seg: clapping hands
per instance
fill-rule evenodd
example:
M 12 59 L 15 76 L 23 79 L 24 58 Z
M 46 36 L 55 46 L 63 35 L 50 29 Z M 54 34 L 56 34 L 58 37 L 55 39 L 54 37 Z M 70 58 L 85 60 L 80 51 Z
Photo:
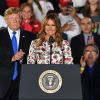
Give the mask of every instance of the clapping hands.
M 21 51 L 19 51 L 12 57 L 12 61 L 22 60 L 25 53 L 22 51 L 22 49 L 19 50 Z

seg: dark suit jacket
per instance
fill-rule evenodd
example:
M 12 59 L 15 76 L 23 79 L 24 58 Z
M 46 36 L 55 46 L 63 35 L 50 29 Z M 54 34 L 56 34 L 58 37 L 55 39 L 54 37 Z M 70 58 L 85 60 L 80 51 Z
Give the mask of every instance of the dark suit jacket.
M 63 40 L 68 40 L 68 38 L 67 34 L 63 33 L 62 32 L 62 36 Z
M 11 41 L 7 28 L 0 30 L 0 98 L 4 97 L 9 87 L 13 76 L 14 68 L 14 62 L 11 62 L 12 57 L 14 54 Z M 30 44 L 31 42 L 34 38 L 33 34 L 27 31 L 22 30 L 21 29 L 20 34 L 19 49 L 22 49 L 25 53 L 22 63 L 26 63 L 27 61 L 27 56 L 29 49 Z M 18 63 L 18 76 L 20 75 L 21 65 L 19 60 Z
M 74 61 L 72 61 L 76 64 L 79 64 L 81 56 L 83 55 L 83 51 L 85 47 L 85 42 L 83 33 L 80 34 L 76 36 L 71 39 L 71 44 L 70 44 L 72 52 L 72 57 L 73 55 Z M 96 35 L 93 35 L 94 37 L 94 38 L 95 43 L 98 47 L 100 51 L 100 36 Z
M 88 70 L 88 66 L 86 66 L 84 71 L 81 76 L 82 84 L 82 88 L 83 100 L 90 100 L 89 96 L 90 98 L 90 95 L 91 91 L 92 92 L 95 99 L 96 100 L 100 100 L 100 66 L 97 64 L 96 63 L 93 67 L 93 75 L 92 80 L 91 82 Z M 92 81 L 92 85 L 91 83 Z

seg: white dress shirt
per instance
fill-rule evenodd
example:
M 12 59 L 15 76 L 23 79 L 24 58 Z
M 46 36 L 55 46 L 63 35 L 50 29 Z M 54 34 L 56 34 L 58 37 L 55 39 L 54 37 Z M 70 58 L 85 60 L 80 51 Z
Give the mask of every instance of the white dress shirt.
M 20 29 L 16 30 L 17 31 L 12 31 L 8 26 L 8 31 L 11 39 L 11 41 L 13 36 L 12 32 L 16 32 L 15 37 L 16 35 L 17 40 L 17 44 L 19 48 L 20 35 Z

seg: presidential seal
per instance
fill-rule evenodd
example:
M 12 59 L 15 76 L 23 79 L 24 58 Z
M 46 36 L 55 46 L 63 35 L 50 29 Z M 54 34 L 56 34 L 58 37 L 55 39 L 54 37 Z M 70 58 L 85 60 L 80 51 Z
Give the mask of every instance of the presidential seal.
M 40 75 L 39 80 L 39 87 L 46 93 L 55 93 L 56 92 L 61 88 L 62 84 L 62 78 L 58 72 L 54 70 L 47 70 L 45 71 Z

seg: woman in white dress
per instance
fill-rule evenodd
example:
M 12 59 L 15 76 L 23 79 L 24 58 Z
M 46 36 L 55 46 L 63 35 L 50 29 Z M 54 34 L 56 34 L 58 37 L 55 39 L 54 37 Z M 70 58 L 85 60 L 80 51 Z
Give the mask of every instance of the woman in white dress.
M 43 22 L 42 27 L 42 28 L 39 35 L 39 39 L 33 40 L 31 43 L 29 51 L 29 54 L 27 58 L 27 63 L 30 64 L 71 64 L 73 63 L 73 59 L 71 53 L 71 49 L 68 41 L 67 40 L 63 40 L 62 37 L 61 32 L 62 34 L 61 28 L 61 24 L 60 26 L 59 20 L 57 16 L 57 15 L 52 13 L 52 14 L 47 15 Z M 50 39 L 52 37 L 52 42 L 51 44 Z M 53 52 L 50 52 L 51 51 Z

